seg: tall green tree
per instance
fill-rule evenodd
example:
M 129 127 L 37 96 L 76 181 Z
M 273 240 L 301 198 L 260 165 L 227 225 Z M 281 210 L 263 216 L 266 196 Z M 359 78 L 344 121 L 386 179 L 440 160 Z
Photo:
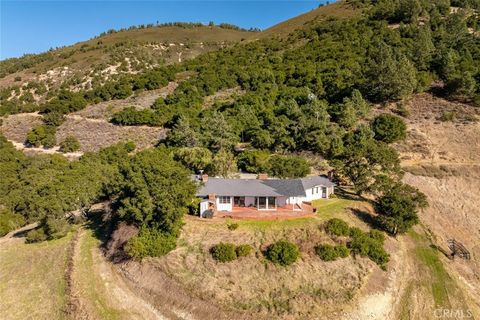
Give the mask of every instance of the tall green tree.
M 188 206 L 193 200 L 195 196 L 196 186 L 192 180 L 188 171 L 172 159 L 166 150 L 160 149 L 142 151 L 132 158 L 129 164 L 122 171 L 125 178 L 125 183 L 118 199 L 118 215 L 122 218 L 141 226 L 160 230 L 166 234 L 178 236 L 182 223 L 183 215 L 188 211 Z

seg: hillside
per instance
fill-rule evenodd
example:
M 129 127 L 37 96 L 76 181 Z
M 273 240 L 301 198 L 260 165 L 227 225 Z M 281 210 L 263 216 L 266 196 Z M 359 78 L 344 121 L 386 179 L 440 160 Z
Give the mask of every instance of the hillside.
M 14 99 L 25 99 L 29 101 L 44 101 L 46 91 L 56 90 L 63 85 L 75 90 L 91 87 L 96 82 L 103 83 L 122 74 L 134 74 L 163 65 L 182 62 L 204 53 L 226 47 L 250 37 L 257 32 L 214 26 L 203 26 L 184 24 L 180 26 L 145 26 L 110 32 L 101 35 L 93 39 L 43 53 L 5 60 L 0 62 L 0 89 L 5 91 L 8 87 Z M 30 85 L 31 90 L 20 89 L 25 85 Z
M 46 318 L 62 314 L 69 318 L 102 319 L 316 319 L 369 320 L 438 319 L 438 310 L 446 311 L 444 318 L 480 318 L 480 237 L 479 186 L 480 170 L 480 44 L 477 1 L 351 0 L 324 6 L 259 33 L 213 27 L 155 27 L 112 32 L 77 45 L 60 74 L 43 61 L 20 72 L 43 66 L 42 74 L 60 77 L 58 82 L 5 88 L 0 97 L 0 232 L 0 259 L 9 262 L 0 266 L 0 305 L 7 310 L 7 319 L 25 317 Z M 257 207 L 238 203 L 237 216 L 212 206 L 213 219 L 202 218 L 198 185 L 191 176 L 200 173 L 213 177 L 234 179 L 245 173 L 293 179 L 322 174 L 335 183 L 335 193 L 300 204 L 311 209 L 305 216 L 278 210 L 276 197 L 256 196 Z M 60 88 L 72 68 L 97 66 L 97 59 L 111 61 L 98 68 L 96 75 L 84 74 Z M 39 288 L 56 294 L 43 311 L 35 307 Z M 226 187 L 217 198 L 221 205 L 243 198 Z M 155 59 L 135 69 L 131 66 L 140 51 Z M 470 256 L 460 257 L 449 244 L 451 238 L 464 245 Z M 257 212 L 261 198 L 275 203 L 275 211 Z M 47 278 L 40 273 L 51 265 L 52 271 Z M 161 36 L 162 41 L 151 45 L 150 40 Z M 6 233 L 31 223 L 17 232 Z M 234 33 L 233 41 L 223 40 Z
M 360 10 L 355 10 L 353 6 L 346 1 L 339 1 L 332 4 L 321 6 L 318 8 L 306 13 L 282 22 L 267 29 L 258 34 L 252 36 L 257 39 L 266 38 L 274 36 L 283 37 L 287 36 L 296 30 L 300 30 L 307 25 L 316 21 L 335 18 L 343 19 L 347 19 L 360 14 Z

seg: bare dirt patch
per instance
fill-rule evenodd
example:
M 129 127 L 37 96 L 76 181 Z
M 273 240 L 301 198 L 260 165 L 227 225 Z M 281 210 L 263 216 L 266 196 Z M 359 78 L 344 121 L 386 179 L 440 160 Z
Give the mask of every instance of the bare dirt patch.
M 165 136 L 165 129 L 158 127 L 136 126 L 117 126 L 105 121 L 92 121 L 88 119 L 80 118 L 69 118 L 58 128 L 56 137 L 58 141 L 62 141 L 69 135 L 75 136 L 79 141 L 81 145 L 81 151 L 95 151 L 113 144 L 124 141 L 133 141 L 140 150 L 154 145 Z
M 429 290 L 429 285 L 419 279 L 416 284 L 406 288 L 404 295 L 411 297 L 403 308 L 404 317 L 425 313 L 427 318 L 433 318 L 433 310 L 440 305 L 450 308 L 455 308 L 480 314 L 480 305 L 478 299 L 480 295 L 480 137 L 480 123 L 472 120 L 478 118 L 479 109 L 468 105 L 446 101 L 427 94 L 415 96 L 409 105 L 410 115 L 407 119 L 409 133 L 406 142 L 397 146 L 402 156 L 402 164 L 407 172 L 404 178 L 405 182 L 418 188 L 427 195 L 430 206 L 419 214 L 430 243 L 440 247 L 448 252 L 447 240 L 453 238 L 465 245 L 472 255 L 472 260 L 466 261 L 461 259 L 449 260 L 439 252 L 434 252 L 425 244 L 419 248 L 419 244 L 426 241 L 417 239 L 411 252 L 417 256 L 412 268 L 425 279 L 437 279 L 438 286 Z M 454 120 L 444 122 L 437 120 L 444 112 L 452 112 L 457 115 Z M 419 284 L 423 289 L 417 289 Z
M 178 83 L 172 81 L 166 86 L 159 89 L 142 92 L 138 94 L 125 99 L 108 101 L 88 106 L 82 110 L 71 114 L 84 118 L 93 119 L 103 119 L 108 121 L 114 113 L 118 112 L 127 107 L 148 108 L 160 97 L 164 98 L 172 93 L 178 85 Z
M 4 134 L 7 139 L 23 143 L 29 130 L 34 127 L 43 123 L 41 115 L 37 113 L 24 113 L 20 114 L 11 115 L 2 119 L 2 124 L 0 127 L 1 132 Z
M 400 153 L 404 165 L 414 165 L 424 163 L 447 164 L 464 163 L 472 164 L 480 162 L 480 122 L 476 121 L 468 121 L 464 119 L 477 119 L 480 114 L 480 109 L 467 105 L 448 101 L 434 97 L 428 94 L 421 94 L 412 99 L 409 106 L 410 114 L 406 120 L 408 127 L 408 133 L 407 140 L 396 145 L 397 149 Z M 437 119 L 445 112 L 453 112 L 458 115 L 454 120 L 443 122 Z

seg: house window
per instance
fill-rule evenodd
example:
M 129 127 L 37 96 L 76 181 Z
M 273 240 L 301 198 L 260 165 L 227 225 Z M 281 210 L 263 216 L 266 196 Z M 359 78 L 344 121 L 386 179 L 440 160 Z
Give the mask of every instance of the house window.
M 257 200 L 257 208 L 260 210 L 275 210 L 276 208 L 276 197 L 258 197 Z
M 313 190 L 313 194 L 318 194 L 319 192 L 319 187 L 314 187 Z
M 267 200 L 267 208 L 271 210 L 276 209 L 276 198 L 274 197 L 268 197 Z
M 230 204 L 231 202 L 231 198 L 228 196 L 220 196 L 219 199 L 219 203 L 222 204 Z
M 327 198 L 327 188 L 326 187 L 322 187 L 322 198 Z

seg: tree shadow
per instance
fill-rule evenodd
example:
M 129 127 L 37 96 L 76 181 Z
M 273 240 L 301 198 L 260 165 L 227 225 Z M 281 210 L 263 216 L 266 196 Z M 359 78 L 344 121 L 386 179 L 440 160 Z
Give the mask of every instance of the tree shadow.
M 94 237 L 100 240 L 102 249 L 105 249 L 107 245 L 115 226 L 112 216 L 109 211 L 109 205 L 105 203 L 104 208 L 92 209 L 88 210 L 86 214 L 87 220 L 85 224 L 85 228 L 92 230 Z
M 371 204 L 375 203 L 374 202 L 373 200 L 369 199 L 357 194 L 357 193 L 344 189 L 346 188 L 336 187 L 335 190 L 335 195 L 343 199 L 357 201 L 362 201 L 367 202 Z
M 355 216 L 368 225 L 373 229 L 384 230 L 384 229 L 381 223 L 378 218 L 370 213 L 360 209 L 352 208 L 352 212 Z

